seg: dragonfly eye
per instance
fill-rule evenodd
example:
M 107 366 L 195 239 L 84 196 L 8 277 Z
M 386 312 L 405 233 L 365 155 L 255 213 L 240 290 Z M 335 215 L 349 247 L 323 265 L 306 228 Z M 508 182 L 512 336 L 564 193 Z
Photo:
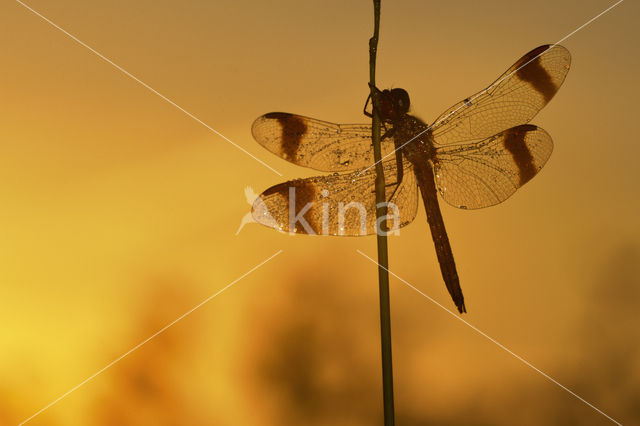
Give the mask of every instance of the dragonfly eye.
M 391 95 L 394 101 L 394 108 L 397 115 L 402 115 L 408 112 L 410 108 L 410 99 L 408 93 L 403 89 L 399 88 L 395 88 L 391 90 Z

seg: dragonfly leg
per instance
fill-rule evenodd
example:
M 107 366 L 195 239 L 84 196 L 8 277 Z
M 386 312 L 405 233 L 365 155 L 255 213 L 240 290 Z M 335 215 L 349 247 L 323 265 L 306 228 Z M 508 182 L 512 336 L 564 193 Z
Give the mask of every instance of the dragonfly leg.
M 402 153 L 399 148 L 398 142 L 394 141 L 396 148 L 394 153 L 396 160 L 396 165 L 397 169 L 396 174 L 396 182 L 390 183 L 385 183 L 385 187 L 390 187 L 395 186 L 394 191 L 386 202 L 390 202 L 395 195 L 397 191 L 403 180 L 403 175 L 404 171 Z M 386 138 L 392 137 L 395 132 L 395 128 L 387 129 L 383 122 L 382 124 L 385 129 L 385 133 L 381 136 L 381 140 L 384 140 Z
M 398 151 L 395 152 L 396 160 L 397 172 L 396 176 L 397 178 L 395 183 L 388 185 L 396 185 L 392 193 L 387 202 L 390 202 L 396 194 L 397 191 L 403 180 L 404 170 L 403 164 L 402 153 Z
M 396 160 L 396 176 L 397 178 L 395 183 L 396 187 L 391 195 L 388 200 L 389 203 L 396 193 L 403 180 L 404 170 L 403 164 L 402 145 L 399 141 L 394 139 L 394 145 L 395 149 L 394 152 Z M 392 128 L 385 133 L 384 137 L 389 137 L 393 135 L 395 128 Z
M 404 171 L 402 153 L 398 151 L 395 152 L 397 166 L 396 181 L 392 183 L 385 183 L 385 187 L 390 187 L 395 186 L 395 187 L 391 195 L 387 200 L 387 203 L 391 201 L 396 194 L 399 188 L 403 181 Z M 371 191 L 374 192 L 376 191 Z
M 383 128 L 384 128 L 385 132 L 381 137 L 381 140 L 383 140 L 387 138 L 392 137 L 395 132 L 395 129 L 393 128 L 387 129 L 385 122 L 381 123 Z
M 365 103 L 365 105 L 363 111 L 364 115 L 370 118 L 373 118 L 373 113 L 368 112 L 367 109 L 369 102 L 371 99 L 371 94 L 370 92 Z M 369 83 L 370 90 L 372 87 L 376 93 L 377 92 L 378 94 L 383 93 L 376 87 L 371 85 L 371 83 Z
M 367 109 L 369 102 L 371 99 L 371 94 L 369 94 L 365 103 L 363 110 L 364 115 L 370 118 L 373 118 L 373 114 L 368 112 Z

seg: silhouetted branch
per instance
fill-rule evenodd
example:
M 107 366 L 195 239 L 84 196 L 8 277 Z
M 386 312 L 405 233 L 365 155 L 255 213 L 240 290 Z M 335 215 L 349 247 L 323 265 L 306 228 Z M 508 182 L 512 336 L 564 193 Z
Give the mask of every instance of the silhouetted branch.
M 374 31 L 373 36 L 369 41 L 370 67 L 370 86 L 373 109 L 372 128 L 372 137 L 376 167 L 376 223 L 380 223 L 380 229 L 377 233 L 377 240 L 380 306 L 381 347 L 382 357 L 383 400 L 384 408 L 384 426 L 391 426 L 395 425 L 394 410 L 392 360 L 389 288 L 387 230 L 386 220 L 380 221 L 380 218 L 387 215 L 384 172 L 381 160 L 381 125 L 378 110 L 378 94 L 376 90 L 375 75 L 377 51 L 379 35 L 380 13 L 380 0 L 373 0 L 374 8 Z

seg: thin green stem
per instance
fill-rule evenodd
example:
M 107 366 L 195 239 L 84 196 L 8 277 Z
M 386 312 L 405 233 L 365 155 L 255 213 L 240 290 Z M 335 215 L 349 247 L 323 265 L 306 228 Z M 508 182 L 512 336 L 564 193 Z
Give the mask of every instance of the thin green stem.
M 373 143 L 376 175 L 375 187 L 376 201 L 376 223 L 380 223 L 380 232 L 377 232 L 378 271 L 379 283 L 381 344 L 383 393 L 384 426 L 394 426 L 394 407 L 391 332 L 389 286 L 388 262 L 387 227 L 386 220 L 379 220 L 387 215 L 385 188 L 384 170 L 381 161 L 382 156 L 380 143 L 381 137 L 381 124 L 378 112 L 378 94 L 376 90 L 375 76 L 380 20 L 380 0 L 373 0 L 374 8 L 374 33 L 369 42 L 370 66 L 370 82 L 372 105 L 372 139 Z

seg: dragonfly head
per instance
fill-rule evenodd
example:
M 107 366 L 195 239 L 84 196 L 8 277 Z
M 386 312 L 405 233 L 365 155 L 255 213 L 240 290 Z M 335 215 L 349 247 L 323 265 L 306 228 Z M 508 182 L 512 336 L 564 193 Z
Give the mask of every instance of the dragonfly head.
M 408 93 L 404 89 L 398 88 L 393 88 L 395 89 L 381 91 L 380 100 L 380 109 L 381 119 L 386 122 L 393 122 L 408 113 L 410 106 L 410 99 Z

